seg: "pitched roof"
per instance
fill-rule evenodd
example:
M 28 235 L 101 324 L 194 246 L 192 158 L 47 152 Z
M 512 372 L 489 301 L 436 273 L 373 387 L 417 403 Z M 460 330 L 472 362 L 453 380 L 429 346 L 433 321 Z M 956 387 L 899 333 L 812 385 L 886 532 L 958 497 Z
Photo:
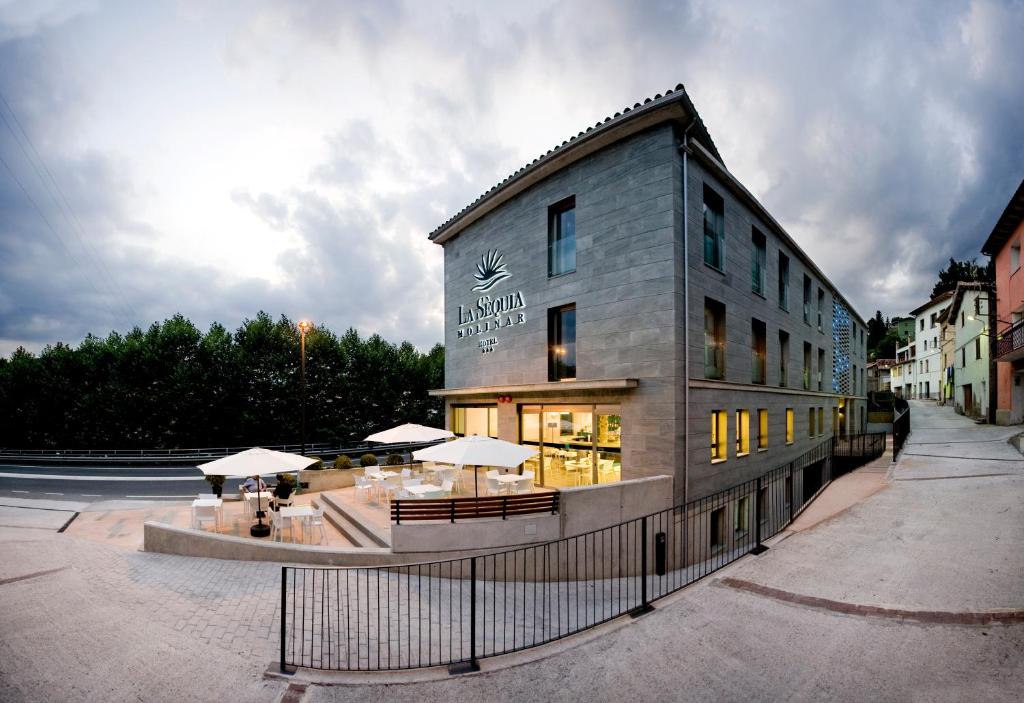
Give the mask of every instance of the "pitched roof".
M 952 302 L 947 310 L 950 318 L 955 320 L 960 307 L 963 303 L 964 295 L 967 291 L 974 290 L 984 291 L 993 289 L 991 285 L 983 282 L 975 282 L 958 282 L 957 286 L 954 292 Z
M 675 88 L 615 113 L 542 154 L 492 187 L 429 234 L 429 239 L 439 244 L 457 235 L 462 229 L 535 183 L 597 150 L 652 126 L 666 122 L 676 122 L 683 128 L 692 130 L 690 136 L 703 145 L 719 161 L 724 163 L 711 137 L 682 85 L 678 84 Z
M 995 256 L 1013 233 L 1024 218 L 1024 178 L 1022 180 L 981 249 L 982 253 L 989 256 Z
M 952 297 L 955 291 L 947 291 L 935 297 L 926 303 L 911 311 L 910 315 L 915 317 L 924 310 Z

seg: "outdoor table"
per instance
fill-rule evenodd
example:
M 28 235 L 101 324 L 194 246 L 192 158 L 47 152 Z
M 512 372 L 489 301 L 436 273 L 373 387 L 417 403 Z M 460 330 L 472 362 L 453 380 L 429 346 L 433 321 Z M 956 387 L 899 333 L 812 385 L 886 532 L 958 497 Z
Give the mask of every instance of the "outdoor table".
M 282 518 L 290 521 L 294 518 L 298 518 L 303 521 L 307 520 L 316 514 L 316 510 L 310 506 L 296 506 L 294 507 L 284 507 L 280 508 L 279 513 Z M 294 523 L 292 526 L 292 535 L 294 541 Z M 303 528 L 303 542 L 305 539 L 305 528 Z
M 528 480 L 532 480 L 528 477 L 512 473 L 507 474 L 502 474 L 497 477 L 497 481 L 504 485 L 507 490 L 512 488 L 511 486 L 521 481 Z
M 273 493 L 265 490 L 266 491 L 254 492 L 242 492 L 245 502 L 246 514 L 248 515 L 252 513 L 251 506 L 251 501 L 259 498 L 260 501 L 265 501 L 269 502 L 273 495 Z
M 425 497 L 429 494 L 441 492 L 439 486 L 433 485 L 422 484 L 413 486 L 405 487 L 404 490 L 420 498 Z
M 399 475 L 398 473 L 389 471 L 382 471 L 372 473 L 368 473 L 364 471 L 364 476 L 376 482 L 375 495 L 375 502 L 379 502 L 380 487 L 383 481 L 389 478 L 395 477 Z
M 216 509 L 217 514 L 218 528 L 223 522 L 223 500 L 219 498 L 212 498 L 193 499 L 192 503 L 193 513 L 197 507 L 212 507 Z

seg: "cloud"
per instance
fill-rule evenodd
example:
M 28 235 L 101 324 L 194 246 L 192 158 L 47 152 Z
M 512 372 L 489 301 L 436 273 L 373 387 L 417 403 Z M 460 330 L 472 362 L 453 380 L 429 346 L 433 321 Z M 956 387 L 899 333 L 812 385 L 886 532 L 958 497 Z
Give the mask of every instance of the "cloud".
M 442 338 L 442 260 L 426 234 L 515 169 L 606 116 L 683 81 L 729 166 L 821 266 L 863 315 L 903 313 L 921 303 L 948 257 L 974 257 L 1022 175 L 1024 74 L 1024 5 L 1018 2 L 889 3 L 534 2 L 511 5 L 299 2 L 216 7 L 198 3 L 115 6 L 36 5 L 34 11 L 0 9 L 0 89 L 71 205 L 71 216 L 43 183 L 9 129 L 0 122 L 0 153 L 43 212 L 38 212 L 5 169 L 0 168 L 0 353 L 149 323 L 181 311 L 201 325 L 217 320 L 231 326 L 261 309 L 428 346 Z

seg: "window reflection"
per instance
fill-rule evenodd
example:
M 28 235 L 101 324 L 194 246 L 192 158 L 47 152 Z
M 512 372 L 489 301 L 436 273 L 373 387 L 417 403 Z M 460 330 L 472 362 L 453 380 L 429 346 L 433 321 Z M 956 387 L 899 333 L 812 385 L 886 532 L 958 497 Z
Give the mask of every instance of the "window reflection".
M 541 484 L 550 487 L 571 487 L 613 482 L 621 479 L 621 418 L 617 411 L 604 411 L 601 406 L 524 406 L 521 410 L 521 441 L 525 444 L 538 446 L 541 454 L 527 462 L 529 468 L 535 470 Z

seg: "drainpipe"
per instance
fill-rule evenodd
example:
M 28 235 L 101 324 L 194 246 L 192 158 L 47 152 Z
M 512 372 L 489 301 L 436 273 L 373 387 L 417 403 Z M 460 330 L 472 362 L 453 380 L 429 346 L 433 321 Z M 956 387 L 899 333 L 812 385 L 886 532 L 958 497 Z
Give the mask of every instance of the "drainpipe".
M 997 367 L 995 359 L 997 334 L 996 327 L 997 321 L 996 300 L 993 291 L 989 289 L 984 292 L 987 298 L 989 341 L 989 378 L 986 401 L 988 405 L 988 423 L 994 426 L 996 422 L 996 410 L 998 394 L 997 389 L 998 380 Z
M 688 256 L 689 248 L 688 225 L 688 157 L 690 153 L 688 142 L 688 134 L 691 128 L 695 125 L 697 120 L 693 119 L 683 132 L 682 139 L 679 149 L 682 155 L 683 163 L 683 259 L 684 271 L 683 302 L 684 312 L 683 331 L 684 341 L 683 352 L 684 416 L 684 438 L 685 436 L 683 498 L 681 502 L 685 504 L 689 496 L 689 445 L 690 437 L 688 432 L 690 417 L 689 367 L 690 355 L 689 332 L 689 277 Z

